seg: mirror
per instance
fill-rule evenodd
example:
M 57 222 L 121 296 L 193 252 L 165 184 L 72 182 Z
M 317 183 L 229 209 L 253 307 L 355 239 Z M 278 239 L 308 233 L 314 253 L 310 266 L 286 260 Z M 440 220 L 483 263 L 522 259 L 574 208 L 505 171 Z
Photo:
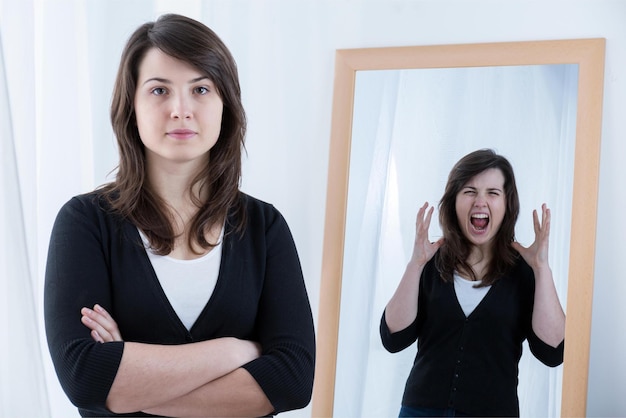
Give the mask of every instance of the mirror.
M 369 95 L 377 113 L 387 102 L 395 106 L 399 101 L 385 101 L 389 84 L 396 91 L 424 92 L 438 80 L 441 86 L 449 86 L 446 77 L 462 71 L 462 77 L 501 81 L 513 73 L 541 73 L 549 85 L 562 84 L 564 92 L 573 92 L 574 110 L 562 106 L 559 114 L 571 114 L 571 123 L 560 130 L 566 133 L 570 125 L 576 133 L 562 136 L 562 145 L 550 151 L 567 174 L 564 179 L 552 182 L 566 191 L 563 204 L 559 242 L 570 242 L 569 246 L 560 245 L 565 266 L 559 267 L 567 278 L 561 299 L 564 306 L 577 306 L 567 311 L 565 358 L 562 368 L 561 415 L 566 416 L 583 416 L 586 411 L 587 377 L 595 235 L 596 205 L 603 79 L 604 39 L 570 40 L 339 50 L 336 55 L 335 82 L 320 304 L 318 323 L 318 354 L 312 416 L 332 416 L 335 402 L 337 366 L 342 357 L 338 352 L 341 319 L 351 318 L 346 310 L 341 318 L 342 289 L 346 289 L 347 271 L 354 270 L 351 241 L 357 240 L 363 245 L 378 245 L 380 237 L 363 235 L 355 239 L 351 220 L 354 215 L 352 207 L 378 214 L 378 224 L 389 223 L 388 203 L 371 208 L 354 198 L 360 188 L 371 188 L 372 181 L 359 175 L 359 159 L 370 156 L 366 166 L 374 166 L 371 152 L 361 142 L 369 130 L 361 122 L 373 119 L 360 109 L 361 95 Z M 436 205 L 451 165 L 466 153 L 458 150 L 438 172 L 409 176 L 414 180 L 407 192 L 397 176 L 393 182 L 400 190 L 387 191 L 387 195 L 395 195 L 398 201 L 413 199 L 412 207 L 406 210 L 396 208 L 396 231 L 402 231 L 398 240 L 412 240 L 415 211 L 425 199 Z M 546 162 L 538 162 L 536 166 L 511 158 L 519 141 L 511 137 L 512 130 L 501 138 L 517 142 L 488 145 L 511 160 L 518 178 L 545 167 Z M 520 234 L 530 222 L 530 211 L 542 203 L 522 194 L 532 188 L 519 185 L 522 208 L 516 233 Z M 385 164 L 389 163 L 388 144 L 379 138 L 411 137 L 411 127 L 405 134 L 399 133 L 394 119 L 394 132 L 383 129 L 370 143 L 386 152 Z M 425 182 L 414 181 L 420 177 L 435 183 L 436 197 L 422 196 L 415 187 Z M 412 143 L 399 138 L 398 156 L 415 154 L 417 137 Z M 384 166 L 385 173 L 400 173 L 410 159 L 393 159 L 394 169 Z M 427 150 L 426 157 L 447 144 L 432 141 L 421 146 Z M 435 112 L 437 101 L 430 98 L 433 105 L 420 108 L 420 112 Z M 445 130 L 445 117 L 427 119 L 438 122 L 438 131 Z M 413 78 L 430 80 L 420 87 L 406 88 L 414 84 Z M 474 146 L 470 140 L 468 151 L 487 146 Z M 402 101 L 417 94 L 402 94 Z M 368 382 L 376 376 L 367 375 L 362 382 Z M 376 328 L 370 331 L 375 339 L 379 333 Z M 557 246 L 551 243 L 551 258 Z M 407 354 L 412 362 L 415 350 Z M 495 130 L 495 122 L 485 127 Z M 464 142 L 457 133 L 454 140 Z M 378 129 L 386 123 L 378 121 Z M 374 79 L 384 80 L 372 85 Z M 391 275 L 388 280 L 400 280 Z M 551 240 L 557 235 L 553 229 Z
M 341 306 L 335 387 L 334 416 L 392 416 L 396 413 L 415 354 L 415 346 L 392 355 L 382 347 L 377 331 L 381 313 L 396 289 L 412 250 L 417 199 L 426 200 L 436 207 L 443 192 L 448 172 L 460 157 L 476 149 L 494 147 L 509 159 L 516 171 L 521 214 L 516 226 L 516 239 L 525 246 L 534 241 L 531 211 L 547 201 L 552 213 L 550 262 L 560 300 L 566 301 L 569 251 L 578 71 L 577 64 L 553 64 L 549 65 L 469 67 L 459 68 L 359 71 L 356 75 L 342 278 Z M 519 367 L 520 415 L 534 417 L 558 416 L 562 367 L 547 368 L 533 357 L 526 345 Z M 431 223 L 430 232 L 433 240 L 442 235 L 437 221 Z M 352 347 L 368 347 L 356 351 Z

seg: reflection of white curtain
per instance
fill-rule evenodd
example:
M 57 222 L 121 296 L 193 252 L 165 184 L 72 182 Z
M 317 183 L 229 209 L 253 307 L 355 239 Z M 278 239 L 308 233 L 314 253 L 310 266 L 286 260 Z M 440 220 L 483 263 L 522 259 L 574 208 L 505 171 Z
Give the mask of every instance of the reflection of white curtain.
M 397 414 L 403 389 L 415 354 L 415 345 L 397 354 L 389 354 L 382 348 L 378 334 L 378 324 L 385 305 L 397 285 L 411 252 L 417 208 L 425 201 L 436 206 L 443 192 L 449 170 L 460 157 L 478 148 L 493 148 L 510 160 L 516 173 L 522 207 L 515 235 L 524 246 L 533 242 L 532 212 L 545 201 L 552 210 L 551 262 L 560 299 L 565 304 L 567 279 L 576 104 L 577 67 L 564 65 L 490 68 L 446 69 L 393 72 L 359 72 L 357 77 L 344 266 L 335 406 L 335 416 L 392 416 Z M 560 391 L 562 367 L 551 369 L 540 364 L 526 347 L 520 365 L 519 397 L 522 416 L 558 416 L 560 412 Z M 441 236 L 435 212 L 431 226 L 431 239 Z
M 43 364 L 40 352 L 37 316 L 34 295 L 34 283 L 29 267 L 15 149 L 2 43 L 0 38 L 0 195 L 2 199 L 0 206 L 0 407 L 0 416 L 9 417 L 48 417 L 48 403 L 45 385 Z

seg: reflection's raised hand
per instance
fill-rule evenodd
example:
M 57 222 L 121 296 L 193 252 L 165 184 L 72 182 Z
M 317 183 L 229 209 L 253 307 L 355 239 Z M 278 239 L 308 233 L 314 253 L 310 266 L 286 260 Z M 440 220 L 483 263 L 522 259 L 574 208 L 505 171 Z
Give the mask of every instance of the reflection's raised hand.
M 432 216 L 434 209 L 432 206 L 428 209 L 429 204 L 426 201 L 423 206 L 418 211 L 416 221 L 416 232 L 411 262 L 421 266 L 424 266 L 434 255 L 443 243 L 444 239 L 442 238 L 434 242 L 429 241 L 429 229 Z
M 545 203 L 542 206 L 542 218 L 540 223 L 538 215 L 536 210 L 533 211 L 533 221 L 535 236 L 534 242 L 528 247 L 524 247 L 517 242 L 513 242 L 512 245 L 520 254 L 529 265 L 535 270 L 548 265 L 548 255 L 551 215 L 550 210 Z
M 394 294 L 387 305 L 385 311 L 385 320 L 390 332 L 393 333 L 404 329 L 410 325 L 416 319 L 418 304 L 419 282 L 423 269 L 426 264 L 434 255 L 444 242 L 443 237 L 433 243 L 429 239 L 429 228 L 434 208 L 429 206 L 428 202 L 424 202 L 426 203 L 418 210 L 416 222 L 416 232 L 412 256 L 406 267 L 405 272 Z

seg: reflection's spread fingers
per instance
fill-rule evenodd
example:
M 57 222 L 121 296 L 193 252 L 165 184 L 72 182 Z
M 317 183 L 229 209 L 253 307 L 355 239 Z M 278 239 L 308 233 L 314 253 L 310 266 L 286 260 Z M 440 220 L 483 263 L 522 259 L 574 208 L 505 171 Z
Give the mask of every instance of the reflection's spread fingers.
M 412 257 L 413 261 L 421 265 L 423 265 L 432 258 L 435 253 L 442 244 L 443 242 L 443 238 L 432 243 L 429 239 L 429 230 L 430 224 L 434 211 L 434 207 L 430 207 L 427 201 L 419 208 L 416 219 L 416 232 Z

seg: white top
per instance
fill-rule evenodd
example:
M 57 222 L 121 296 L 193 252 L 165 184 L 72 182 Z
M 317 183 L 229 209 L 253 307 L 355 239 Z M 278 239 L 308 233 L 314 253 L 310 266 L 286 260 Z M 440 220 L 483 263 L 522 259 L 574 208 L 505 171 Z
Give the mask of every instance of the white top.
M 215 288 L 218 278 L 221 259 L 223 236 L 223 228 L 218 243 L 211 251 L 199 258 L 190 260 L 183 260 L 155 254 L 149 247 L 149 243 L 145 235 L 139 231 L 151 263 L 162 288 L 174 310 L 189 331 L 208 302 Z
M 469 316 L 482 300 L 489 290 L 491 286 L 486 286 L 477 288 L 473 286 L 480 284 L 482 281 L 474 281 L 468 280 L 462 277 L 456 272 L 454 274 L 454 285 L 457 298 L 459 303 L 466 317 Z

